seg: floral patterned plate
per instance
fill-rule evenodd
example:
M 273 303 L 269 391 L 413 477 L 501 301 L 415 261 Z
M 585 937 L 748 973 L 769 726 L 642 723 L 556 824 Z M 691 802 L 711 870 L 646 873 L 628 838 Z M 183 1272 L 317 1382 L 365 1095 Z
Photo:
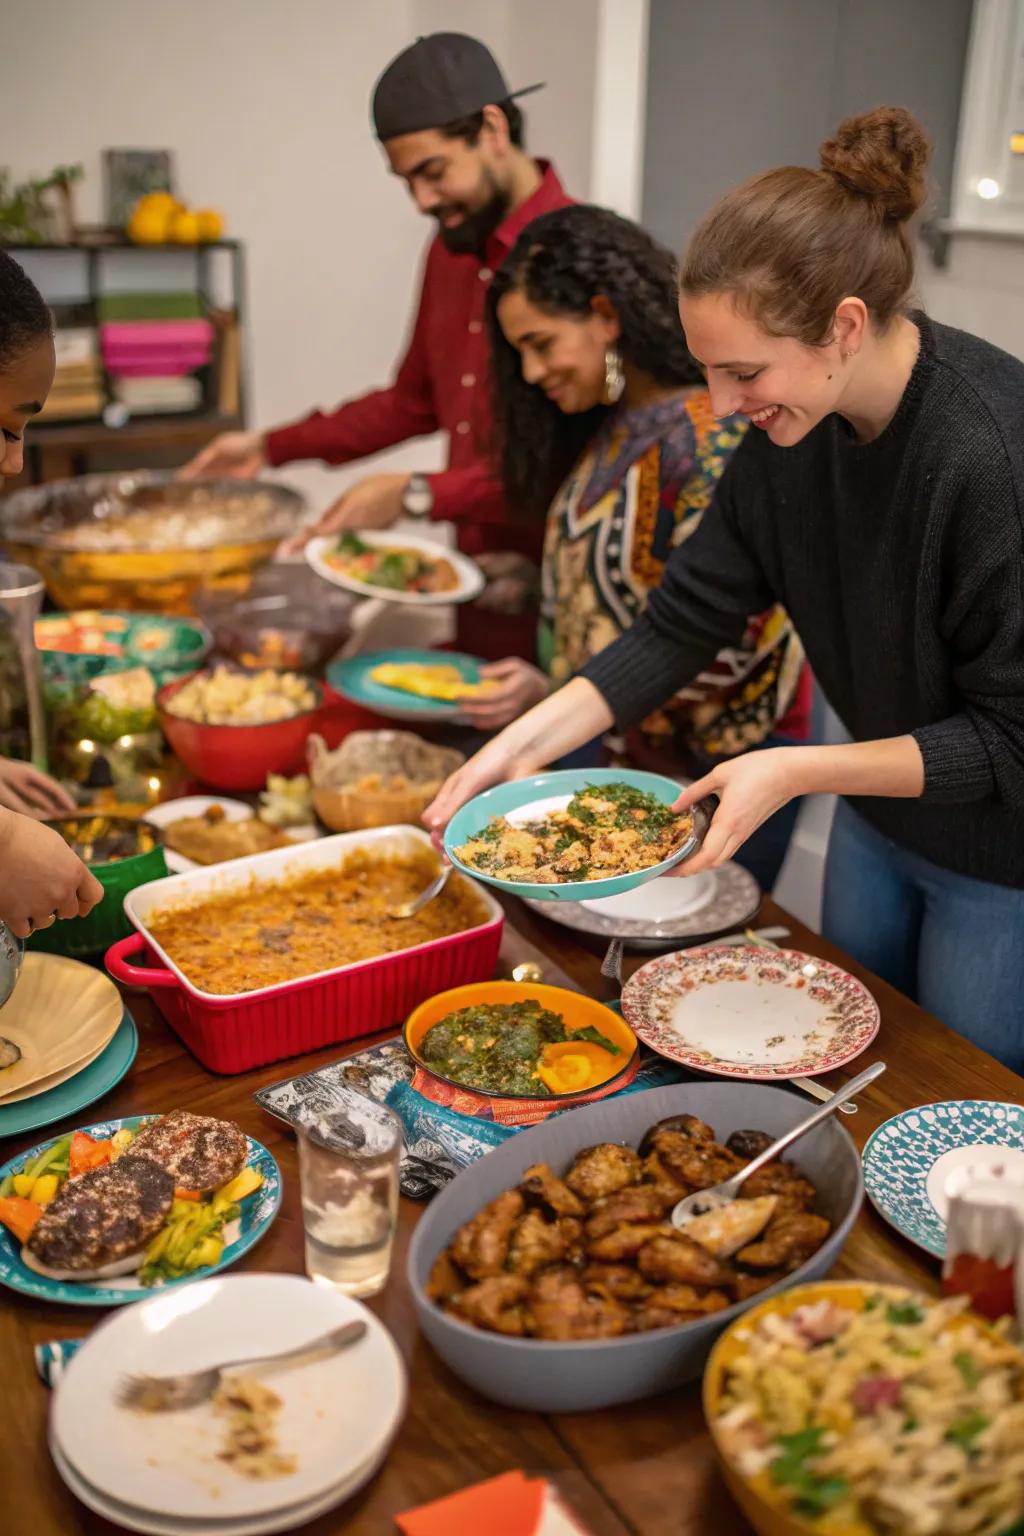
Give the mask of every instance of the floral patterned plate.
M 959 1171 L 969 1168 L 988 1177 L 998 1174 L 1016 1183 L 1024 1183 L 1024 1106 L 994 1101 L 967 1100 L 938 1102 L 903 1111 L 882 1124 L 869 1138 L 862 1156 L 867 1194 L 880 1215 L 904 1236 L 937 1257 L 944 1257 L 950 1184 Z
M 247 1136 L 247 1166 L 255 1167 L 263 1176 L 262 1186 L 240 1203 L 241 1216 L 224 1227 L 225 1246 L 218 1264 L 198 1269 L 182 1279 L 163 1282 L 159 1287 L 146 1289 L 133 1274 L 93 1283 L 58 1281 L 37 1273 L 22 1262 L 19 1243 L 7 1229 L 0 1226 L 0 1285 L 45 1301 L 84 1306 L 112 1306 L 135 1302 L 161 1292 L 207 1278 L 232 1265 L 261 1239 L 275 1218 L 282 1200 L 282 1182 L 279 1167 L 267 1147 Z M 151 1115 L 115 1119 L 77 1128 L 97 1140 L 107 1139 L 123 1128 L 138 1130 L 143 1123 L 159 1117 Z M 0 1166 L 0 1180 L 24 1167 L 57 1138 L 51 1137 Z
M 623 1015 L 641 1040 L 658 1053 L 689 1068 L 715 1075 L 758 1080 L 779 1080 L 830 1071 L 859 1055 L 876 1036 L 880 1022 L 878 1005 L 862 983 L 829 962 L 797 951 L 708 945 L 656 958 L 641 967 L 627 982 L 621 997 Z

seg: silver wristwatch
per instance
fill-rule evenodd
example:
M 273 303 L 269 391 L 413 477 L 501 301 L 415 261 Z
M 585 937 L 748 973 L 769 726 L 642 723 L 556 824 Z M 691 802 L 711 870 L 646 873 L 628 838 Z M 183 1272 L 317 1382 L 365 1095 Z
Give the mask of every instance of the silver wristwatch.
M 434 502 L 433 492 L 427 478 L 420 474 L 411 474 L 402 496 L 402 508 L 408 514 L 415 517 L 426 517 L 431 513 Z

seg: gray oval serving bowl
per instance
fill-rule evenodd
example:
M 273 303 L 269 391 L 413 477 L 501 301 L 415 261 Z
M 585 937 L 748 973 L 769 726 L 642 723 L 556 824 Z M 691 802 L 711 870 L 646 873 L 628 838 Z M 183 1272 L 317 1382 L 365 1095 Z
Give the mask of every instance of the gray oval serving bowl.
M 833 1231 L 813 1258 L 776 1285 L 711 1317 L 669 1328 L 607 1340 L 562 1342 L 512 1338 L 475 1329 L 442 1311 L 427 1297 L 425 1289 L 433 1262 L 461 1225 L 501 1192 L 516 1185 L 527 1167 L 542 1160 L 562 1174 L 579 1150 L 606 1140 L 636 1146 L 649 1126 L 671 1114 L 697 1113 L 723 1141 L 735 1130 L 756 1128 L 777 1136 L 807 1116 L 807 1101 L 786 1089 L 761 1083 L 689 1083 L 650 1090 L 575 1109 L 512 1137 L 456 1177 L 433 1201 L 417 1226 L 408 1258 L 408 1277 L 422 1332 L 455 1374 L 487 1398 L 513 1408 L 543 1412 L 577 1412 L 607 1407 L 653 1395 L 698 1378 L 715 1339 L 735 1317 L 761 1300 L 792 1285 L 823 1277 L 833 1266 L 859 1213 L 864 1189 L 860 1158 L 848 1133 L 833 1116 L 794 1147 L 793 1158 L 820 1191 L 816 1209 L 833 1223 Z

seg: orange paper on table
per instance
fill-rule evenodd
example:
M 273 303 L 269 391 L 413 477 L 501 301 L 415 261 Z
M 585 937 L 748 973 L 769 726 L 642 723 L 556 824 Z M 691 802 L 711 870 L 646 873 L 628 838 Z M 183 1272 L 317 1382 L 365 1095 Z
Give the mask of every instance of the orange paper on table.
M 542 1479 L 527 1479 L 521 1470 L 516 1470 L 397 1516 L 397 1525 L 404 1536 L 482 1536 L 483 1531 L 489 1536 L 587 1536 L 586 1531 L 566 1509 L 552 1485 Z

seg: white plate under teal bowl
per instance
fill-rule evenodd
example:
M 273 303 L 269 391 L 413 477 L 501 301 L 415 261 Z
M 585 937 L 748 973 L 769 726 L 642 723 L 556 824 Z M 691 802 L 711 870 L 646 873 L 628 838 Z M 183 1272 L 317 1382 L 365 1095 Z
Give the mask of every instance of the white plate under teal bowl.
M 563 808 L 586 787 L 622 783 L 650 795 L 667 805 L 672 805 L 682 792 L 682 785 L 662 775 L 630 769 L 555 770 L 496 786 L 473 798 L 454 815 L 445 832 L 444 851 L 452 863 L 470 877 L 529 900 L 590 901 L 619 895 L 657 878 L 698 850 L 711 818 L 704 802 L 694 808 L 694 834 L 670 857 L 649 868 L 603 879 L 545 884 L 504 880 L 463 864 L 455 851 L 484 829 L 493 817 L 505 816 L 514 825 L 529 823 Z
M 609 902 L 595 901 L 540 903 L 527 898 L 526 905 L 562 926 L 609 941 L 619 938 L 627 948 L 641 951 L 675 948 L 733 930 L 743 930 L 755 917 L 762 903 L 762 892 L 755 878 L 738 863 L 729 862 L 710 871 L 688 878 L 662 877 Z
M 988 1100 L 943 1101 L 906 1110 L 886 1121 L 870 1136 L 863 1153 L 865 1184 L 869 1198 L 881 1216 L 900 1233 L 936 1257 L 944 1257 L 950 1181 L 968 1167 L 985 1177 L 998 1169 L 1016 1182 L 1024 1181 L 1024 1106 Z
M 138 1049 L 138 1034 L 132 1015 L 126 1010 L 114 1035 L 98 1056 L 79 1072 L 45 1092 L 16 1103 L 0 1106 L 0 1139 L 40 1128 L 64 1120 L 95 1102 L 119 1083 L 131 1067 Z
M 240 1204 L 240 1217 L 225 1227 L 225 1246 L 219 1262 L 176 1281 L 166 1281 L 156 1287 L 146 1288 L 132 1275 L 95 1283 L 71 1283 L 53 1280 L 37 1273 L 21 1262 L 20 1246 L 7 1228 L 0 1228 L 0 1285 L 44 1301 L 81 1306 L 114 1306 L 134 1303 L 217 1274 L 236 1262 L 264 1236 L 279 1211 L 282 1197 L 282 1182 L 279 1167 L 267 1147 L 247 1136 L 247 1166 L 255 1167 L 263 1176 L 262 1186 Z M 144 1123 L 160 1117 L 152 1115 L 109 1120 L 77 1128 L 97 1140 L 107 1139 L 123 1128 L 137 1130 Z M 24 1167 L 57 1138 L 50 1139 L 0 1165 L 0 1180 Z
M 327 683 L 343 697 L 386 718 L 425 723 L 455 720 L 460 715 L 461 705 L 457 702 L 424 698 L 401 689 L 385 686 L 373 679 L 372 673 L 376 667 L 385 664 L 432 666 L 447 665 L 455 667 L 464 681 L 474 684 L 480 680 L 481 660 L 463 653 L 410 648 L 399 648 L 368 653 L 333 663 L 326 672 Z

